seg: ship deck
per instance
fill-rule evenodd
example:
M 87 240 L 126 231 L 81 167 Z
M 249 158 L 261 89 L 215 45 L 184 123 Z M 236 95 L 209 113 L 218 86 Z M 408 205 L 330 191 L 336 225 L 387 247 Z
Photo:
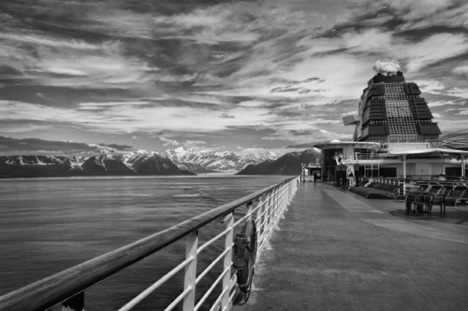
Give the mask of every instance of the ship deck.
M 302 184 L 289 208 L 270 242 L 271 247 L 263 251 L 256 267 L 253 290 L 247 304 L 234 307 L 236 311 L 289 310 L 465 310 L 468 305 L 468 219 L 468 206 L 447 207 L 447 216 L 440 217 L 437 205 L 433 210 L 433 216 L 406 216 L 404 203 L 391 200 L 367 200 L 353 193 L 338 190 L 329 184 L 307 182 Z

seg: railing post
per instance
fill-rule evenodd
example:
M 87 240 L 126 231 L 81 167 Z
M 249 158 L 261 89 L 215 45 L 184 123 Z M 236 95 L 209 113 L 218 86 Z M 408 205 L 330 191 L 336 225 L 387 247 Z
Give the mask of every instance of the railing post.
M 294 182 L 296 181 L 292 180 L 291 180 L 289 184 L 289 200 L 288 204 L 292 202 L 292 200 L 294 193 Z
M 278 211 L 279 219 L 283 219 L 284 217 L 283 215 L 285 207 L 284 201 L 285 199 L 284 192 L 285 186 L 284 184 L 280 186 L 278 190 Z M 279 223 L 279 220 L 278 221 Z
M 252 214 L 252 210 L 253 202 L 251 201 L 246 204 L 247 211 L 247 215 L 249 215 L 248 220 L 247 218 L 247 222 L 252 220 L 253 216 Z
M 232 252 L 234 233 L 234 227 L 233 229 L 234 221 L 234 217 L 233 213 L 228 214 L 225 219 L 227 224 L 226 227 L 229 231 L 225 238 L 225 249 L 229 249 L 229 250 L 224 257 L 224 267 L 223 271 L 227 269 L 232 267 Z M 222 285 L 225 292 L 222 301 L 222 306 L 221 310 L 226 310 L 230 309 L 230 291 L 229 289 L 231 277 L 231 273 L 226 273 L 223 278 L 223 283 Z
M 271 231 L 273 231 L 273 227 L 275 222 L 276 217 L 277 201 L 277 189 L 276 187 L 273 191 L 272 198 L 271 214 L 270 225 Z
M 274 190 L 273 190 L 268 193 L 268 205 L 267 210 L 268 208 L 266 215 L 267 219 L 266 224 L 267 228 L 266 228 L 269 232 L 271 225 L 270 227 L 271 221 L 271 216 L 274 198 L 273 197 Z
M 258 199 L 258 204 L 259 208 L 258 208 L 256 220 L 257 228 L 257 244 L 258 242 L 260 246 L 261 244 L 261 237 L 263 230 L 262 222 L 263 204 L 263 196 L 260 196 Z
M 274 209 L 273 222 L 274 220 L 274 228 L 278 228 L 277 224 L 279 217 L 281 204 L 280 206 L 280 198 L 281 200 L 280 192 L 281 186 L 280 186 L 275 189 Z
M 279 198 L 280 214 L 282 219 L 283 217 L 284 211 L 286 208 L 285 200 L 286 200 L 285 194 L 284 190 L 285 190 L 286 185 L 281 185 L 280 189 L 279 190 Z
M 81 292 L 77 294 L 66 300 L 62 303 L 62 311 L 84 311 L 84 292 Z
M 272 214 L 272 223 L 274 223 L 276 218 L 277 213 L 278 201 L 278 188 L 275 188 L 273 192 L 273 197 Z M 273 224 L 272 225 L 273 227 Z
M 287 210 L 288 212 L 289 196 L 289 192 L 288 190 L 289 184 L 284 184 L 282 188 L 282 198 L 283 196 L 282 203 L 282 218 L 284 218 L 284 214 Z
M 194 310 L 195 302 L 196 275 L 197 265 L 197 259 L 198 237 L 198 230 L 187 235 L 186 242 L 186 259 L 192 258 L 192 260 L 185 268 L 184 287 L 184 291 L 190 287 L 190 292 L 184 297 L 183 306 L 183 311 L 190 311 Z
M 278 187 L 277 192 L 277 212 L 276 212 L 278 216 L 277 219 L 277 225 L 279 221 L 279 218 L 282 214 L 282 191 L 283 185 L 282 185 Z

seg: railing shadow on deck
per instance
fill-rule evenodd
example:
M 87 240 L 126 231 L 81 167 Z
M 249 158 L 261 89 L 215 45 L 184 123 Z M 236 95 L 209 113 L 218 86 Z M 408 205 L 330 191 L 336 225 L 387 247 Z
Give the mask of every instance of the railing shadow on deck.
M 255 220 L 259 256 L 274 228 L 282 217 L 296 192 L 299 184 L 299 176 L 293 177 L 234 201 L 220 206 L 162 231 L 58 273 L 10 293 L 0 297 L 0 310 L 46 310 L 58 304 L 62 303 L 62 310 L 84 310 L 85 291 L 92 286 L 172 244 L 185 238 L 186 248 L 186 258 L 174 268 L 118 310 L 130 310 L 180 271 L 184 271 L 184 285 L 182 293 L 163 310 L 170 310 L 182 306 L 183 310 L 199 310 L 216 287 L 220 295 L 214 298 L 210 310 L 230 310 L 238 293 L 237 278 L 232 265 L 234 230 L 251 219 Z M 224 238 L 224 248 L 217 258 L 212 261 L 204 271 L 197 273 L 197 256 L 215 242 Z M 216 264 L 223 262 L 223 268 L 221 272 L 201 298 L 196 301 L 195 294 L 198 284 L 213 268 Z M 202 245 L 198 245 L 198 231 L 215 222 L 222 222 L 226 225 L 224 230 Z M 234 212 L 243 216 L 238 219 L 234 217 Z

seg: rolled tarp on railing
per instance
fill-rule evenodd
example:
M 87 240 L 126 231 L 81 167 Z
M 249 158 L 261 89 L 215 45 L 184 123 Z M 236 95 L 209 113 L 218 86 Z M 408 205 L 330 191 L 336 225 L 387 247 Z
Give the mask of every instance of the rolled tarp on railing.
M 126 268 L 171 244 L 197 231 L 209 223 L 233 213 L 236 209 L 264 197 L 277 197 L 280 191 L 284 192 L 283 197 L 276 200 L 287 206 L 297 190 L 299 177 L 291 177 L 279 183 L 255 192 L 232 202 L 225 204 L 164 230 L 139 240 L 135 242 L 100 256 L 46 278 L 10 293 L 0 297 L 0 310 L 45 310 L 72 297 L 75 297 L 93 285 Z M 282 208 L 275 208 L 276 211 Z

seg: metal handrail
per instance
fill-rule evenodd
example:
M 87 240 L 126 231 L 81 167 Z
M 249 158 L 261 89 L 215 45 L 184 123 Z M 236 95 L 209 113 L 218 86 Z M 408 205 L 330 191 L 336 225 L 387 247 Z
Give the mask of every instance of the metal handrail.
M 186 284 L 188 279 L 193 279 L 193 284 L 184 286 L 184 291 L 176 300 L 184 300 L 184 310 L 194 310 L 194 296 L 196 275 L 187 277 L 188 270 L 196 274 L 196 265 L 198 241 L 198 230 L 208 224 L 220 218 L 231 215 L 226 231 L 216 236 L 216 238 L 226 237 L 226 246 L 232 249 L 233 245 L 232 240 L 234 227 L 233 214 L 235 210 L 246 204 L 249 210 L 243 220 L 253 216 L 252 203 L 257 199 L 258 203 L 254 210 L 257 214 L 256 222 L 258 227 L 258 237 L 262 233 L 270 237 L 274 222 L 280 219 L 279 213 L 283 213 L 296 191 L 299 183 L 299 176 L 284 180 L 279 183 L 255 192 L 242 198 L 220 206 L 165 230 L 161 231 L 118 249 L 95 258 L 0 297 L 0 310 L 45 310 L 61 302 L 66 305 L 67 299 L 79 296 L 84 298 L 83 291 L 95 284 L 134 264 L 167 246 L 187 236 L 187 251 L 195 246 L 195 252 L 187 256 L 184 261 L 151 286 L 153 292 L 161 283 L 161 279 L 167 280 L 178 271 L 185 267 L 186 275 Z M 233 293 L 225 287 L 230 284 L 234 284 L 232 275 L 224 273 L 222 294 L 226 297 L 219 297 L 216 301 L 223 304 L 223 310 L 228 302 L 232 305 Z M 232 251 L 226 251 L 224 265 L 231 267 Z M 171 303 L 168 309 L 176 305 L 179 301 Z M 261 247 L 264 243 L 264 239 L 258 241 Z M 268 219 L 262 226 L 262 219 Z M 273 207 L 276 211 L 276 215 L 271 211 Z M 270 211 L 263 214 L 262 209 Z M 131 307 L 129 302 L 126 306 Z M 239 220 L 237 224 L 243 223 Z
M 153 292 L 167 281 L 178 272 L 185 268 L 187 264 L 194 260 L 192 259 L 194 258 L 189 258 L 181 263 L 164 276 L 159 279 L 159 280 L 142 292 L 131 301 L 129 302 L 124 306 L 119 309 L 119 311 L 123 311 L 130 310 L 150 294 Z

